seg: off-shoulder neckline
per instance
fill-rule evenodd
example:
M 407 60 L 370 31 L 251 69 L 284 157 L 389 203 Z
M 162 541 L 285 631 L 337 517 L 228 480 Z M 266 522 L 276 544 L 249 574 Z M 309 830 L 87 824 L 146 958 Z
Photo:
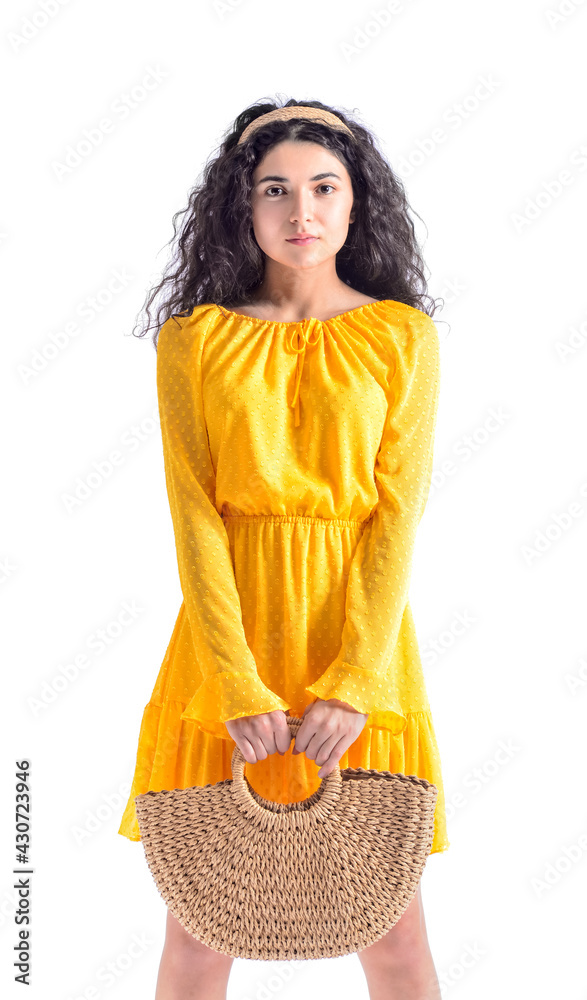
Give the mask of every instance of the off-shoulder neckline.
M 223 315 L 227 314 L 231 317 L 249 322 L 255 324 L 289 327 L 301 326 L 313 320 L 322 324 L 330 323 L 337 320 L 342 320 L 367 309 L 371 309 L 376 306 L 386 305 L 403 305 L 395 300 L 385 299 L 378 300 L 358 306 L 325 320 L 319 320 L 315 317 L 309 317 L 300 321 L 280 321 L 264 319 L 239 313 L 214 303 L 215 309 Z

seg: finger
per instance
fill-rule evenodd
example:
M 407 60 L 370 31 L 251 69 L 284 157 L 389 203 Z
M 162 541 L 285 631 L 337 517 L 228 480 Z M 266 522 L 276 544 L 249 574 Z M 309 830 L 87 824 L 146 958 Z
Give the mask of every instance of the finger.
M 339 763 L 342 754 L 333 756 L 335 757 L 330 756 L 328 760 L 321 766 L 318 772 L 318 777 L 322 779 L 326 777 L 334 771 Z
M 321 760 L 316 759 L 315 763 L 319 766 L 318 777 L 322 778 L 327 776 L 334 768 L 339 758 L 338 753 L 337 755 L 333 749 L 327 756 L 325 760 L 322 760 L 324 754 L 318 754 L 317 757 Z
M 303 744 L 305 736 L 306 731 L 304 727 L 306 723 L 302 723 L 297 732 L 294 743 L 294 747 L 292 751 L 292 755 L 296 755 L 305 751 Z
M 338 742 L 345 738 L 333 733 L 321 743 L 318 741 L 323 738 L 318 731 L 315 723 L 309 718 L 303 722 L 298 731 L 296 738 L 294 753 L 298 752 L 303 752 L 311 759 L 315 760 L 321 754 L 329 754 L 335 747 Z
M 285 754 L 290 748 L 292 740 L 292 736 L 288 726 L 285 731 L 279 731 L 276 737 L 276 743 L 278 751 L 281 755 Z
M 288 727 L 284 733 L 279 733 L 277 740 L 277 743 L 281 753 L 286 753 L 292 746 L 292 740 L 295 746 L 295 738 L 290 731 Z
M 341 738 L 334 746 L 328 747 L 329 740 L 323 745 L 316 757 L 315 763 L 321 767 L 318 773 L 318 777 L 323 778 L 332 772 L 346 752 L 351 744 L 346 742 L 345 738 Z M 324 761 L 322 758 L 326 752 L 327 757 Z
M 249 756 L 244 754 L 249 763 L 256 763 L 267 758 L 268 757 L 268 753 L 262 740 L 259 736 L 250 735 L 249 737 L 242 737 L 243 740 L 247 748 Z
M 303 722 L 298 731 L 293 751 L 292 752 L 293 755 L 304 752 L 301 744 L 300 735 L 302 732 L 302 741 L 305 735 L 304 724 L 306 716 L 314 706 L 317 703 L 314 701 L 307 705 L 304 710 L 301 717 Z
M 336 757 L 340 757 L 344 745 L 345 737 L 337 734 L 333 733 L 321 742 L 322 736 L 318 733 L 314 733 L 305 750 L 306 756 L 315 761 L 318 766 L 324 766 L 329 760 L 332 761 Z
M 252 746 L 248 740 L 241 738 L 241 740 L 237 742 L 238 747 L 246 762 L 251 764 L 256 763 L 257 760 L 255 752 Z

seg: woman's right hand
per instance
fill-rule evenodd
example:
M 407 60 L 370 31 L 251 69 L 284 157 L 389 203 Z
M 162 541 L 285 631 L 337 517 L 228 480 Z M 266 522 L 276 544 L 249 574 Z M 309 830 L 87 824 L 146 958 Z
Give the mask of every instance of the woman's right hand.
M 228 732 L 239 748 L 246 761 L 252 764 L 265 759 L 271 754 L 278 752 L 282 755 L 289 749 L 292 739 L 285 713 L 281 710 L 275 710 L 268 713 L 237 718 L 225 722 Z

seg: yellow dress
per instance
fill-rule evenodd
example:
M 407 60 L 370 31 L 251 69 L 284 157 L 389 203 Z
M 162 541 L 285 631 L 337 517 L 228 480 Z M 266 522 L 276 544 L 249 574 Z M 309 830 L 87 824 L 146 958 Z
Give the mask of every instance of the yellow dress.
M 432 853 L 448 849 L 441 765 L 408 595 L 411 562 L 417 528 L 429 493 L 439 385 L 439 340 L 435 324 L 424 312 L 390 299 L 362 305 L 326 321 L 276 322 L 245 316 L 211 303 L 196 306 L 189 316 L 168 319 L 158 333 L 157 386 L 166 478 L 183 600 L 153 691 L 142 715 L 132 787 L 118 832 L 132 840 L 141 840 L 133 798 L 144 791 L 202 786 L 231 778 L 232 741 L 224 721 L 280 709 L 298 717 L 315 699 L 339 698 L 369 717 L 365 727 L 338 765 L 416 774 L 438 786 Z M 318 765 L 303 754 L 293 756 L 291 750 L 245 766 L 246 778 L 260 795 L 277 802 L 301 801 L 319 788 Z

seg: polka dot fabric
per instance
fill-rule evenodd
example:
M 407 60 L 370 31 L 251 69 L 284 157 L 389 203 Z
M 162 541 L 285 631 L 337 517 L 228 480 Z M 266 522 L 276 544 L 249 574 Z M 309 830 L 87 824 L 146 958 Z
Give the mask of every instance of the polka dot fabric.
M 363 305 L 326 321 L 312 318 L 295 323 L 264 321 L 211 304 L 198 305 L 189 316 L 169 319 L 158 333 L 157 384 L 166 478 L 183 600 L 152 695 L 143 712 L 132 788 L 118 832 L 134 841 L 140 838 L 133 797 L 146 791 L 200 786 L 231 778 L 232 741 L 225 720 L 279 710 L 298 716 L 314 700 L 336 698 L 369 715 L 364 730 L 340 760 L 340 767 L 360 767 L 419 775 L 438 786 L 432 853 L 448 849 L 441 765 L 408 595 L 415 536 L 429 493 L 439 386 L 439 341 L 435 324 L 425 313 L 391 299 Z M 302 801 L 319 788 L 318 766 L 302 754 L 293 756 L 290 750 L 245 767 L 247 779 L 258 794 L 277 802 Z

